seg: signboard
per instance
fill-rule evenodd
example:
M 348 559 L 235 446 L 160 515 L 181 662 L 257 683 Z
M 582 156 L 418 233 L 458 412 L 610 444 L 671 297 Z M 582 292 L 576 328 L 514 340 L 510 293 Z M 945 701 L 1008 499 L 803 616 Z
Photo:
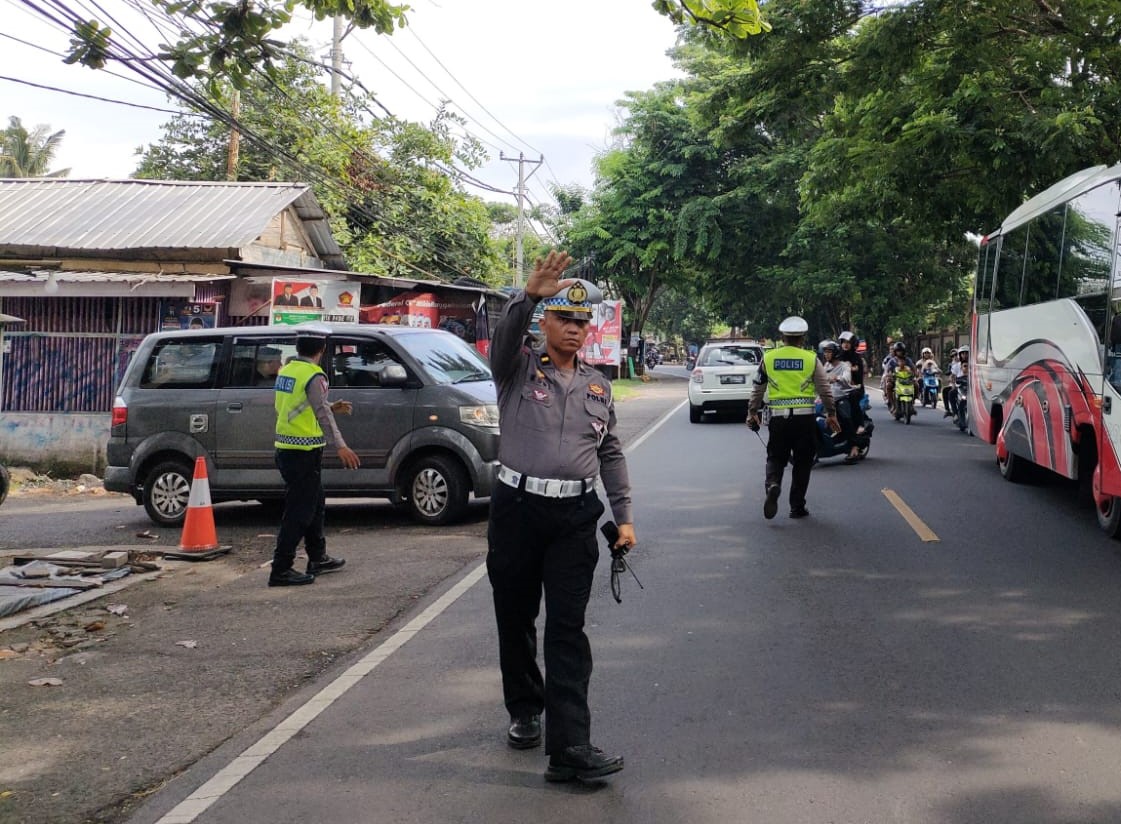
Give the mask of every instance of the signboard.
M 587 339 L 580 356 L 585 362 L 594 365 L 620 366 L 622 350 L 621 342 L 622 334 L 622 301 L 606 300 L 594 306 Z
M 276 278 L 272 283 L 270 317 L 270 325 L 290 325 L 315 320 L 338 323 L 357 323 L 359 319 L 359 305 L 360 288 L 358 284 L 342 281 L 310 281 Z
M 468 295 L 440 295 L 430 292 L 409 291 L 398 295 L 380 304 L 361 307 L 361 322 L 368 323 L 397 325 L 421 328 L 433 328 L 444 329 L 477 346 L 479 332 L 486 334 L 486 329 L 480 329 L 479 314 L 485 319 L 485 298 Z
M 170 331 L 182 329 L 207 329 L 219 326 L 219 318 L 220 304 L 213 302 L 200 302 L 169 300 L 161 301 L 159 331 Z

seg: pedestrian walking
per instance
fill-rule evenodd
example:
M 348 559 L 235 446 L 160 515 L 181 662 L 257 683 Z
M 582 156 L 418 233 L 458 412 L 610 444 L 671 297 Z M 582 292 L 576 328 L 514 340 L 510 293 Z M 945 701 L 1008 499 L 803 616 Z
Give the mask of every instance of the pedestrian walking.
M 808 325 L 802 317 L 793 316 L 785 319 L 778 328 L 783 340 L 782 346 L 766 351 L 754 382 L 753 392 L 749 407 L 748 426 L 758 433 L 760 426 L 760 413 L 765 393 L 771 409 L 765 471 L 765 489 L 764 518 L 771 519 L 776 516 L 785 466 L 792 459 L 792 474 L 789 498 L 791 519 L 809 516 L 806 498 L 819 437 L 815 414 L 815 393 L 826 410 L 826 423 L 832 432 L 841 431 L 834 402 L 824 370 L 814 353 L 803 347 Z
M 508 302 L 491 340 L 490 358 L 498 395 L 501 432 L 498 479 L 491 497 L 487 567 L 493 590 L 505 708 L 511 717 L 506 739 L 511 747 L 523 750 L 541 745 L 543 712 L 545 750 L 550 759 L 544 777 L 551 782 L 600 778 L 623 769 L 623 757 L 607 754 L 591 744 L 588 687 L 593 666 L 590 645 L 584 629 L 586 608 L 599 555 L 596 526 L 605 509 L 594 487 L 601 478 L 620 534 L 614 545 L 629 549 L 636 544 L 626 463 L 616 434 L 611 382 L 577 357 L 586 340 L 593 305 L 603 301 L 599 288 L 584 280 L 559 279 L 572 260 L 565 252 L 552 252 L 537 262 L 525 288 Z M 545 600 L 544 679 L 537 663 L 537 628 L 542 592 Z M 526 336 L 537 305 L 542 307 L 540 344 Z
M 328 379 L 320 364 L 326 345 L 326 333 L 312 329 L 298 333 L 296 344 L 297 356 L 280 369 L 275 384 L 276 431 L 275 436 L 275 461 L 285 483 L 285 503 L 268 583 L 270 587 L 312 584 L 316 576 L 341 569 L 346 561 L 327 555 L 324 532 L 325 496 L 321 478 L 323 453 L 329 439 L 334 446 L 344 467 L 355 470 L 360 464 L 358 456 L 345 443 L 334 419 L 334 413 L 351 414 L 350 401 L 328 402 Z M 293 569 L 296 550 L 302 538 L 308 558 L 306 574 Z

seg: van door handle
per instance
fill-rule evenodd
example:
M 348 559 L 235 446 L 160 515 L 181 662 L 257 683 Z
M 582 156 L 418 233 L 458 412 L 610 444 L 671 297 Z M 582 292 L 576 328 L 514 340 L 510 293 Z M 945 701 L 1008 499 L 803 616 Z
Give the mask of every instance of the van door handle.
M 243 403 L 231 403 L 226 406 L 228 412 L 236 413 L 237 412 L 241 412 L 243 409 Z
M 1103 400 L 1103 412 L 1107 414 L 1111 413 L 1111 397 L 1107 395 Z

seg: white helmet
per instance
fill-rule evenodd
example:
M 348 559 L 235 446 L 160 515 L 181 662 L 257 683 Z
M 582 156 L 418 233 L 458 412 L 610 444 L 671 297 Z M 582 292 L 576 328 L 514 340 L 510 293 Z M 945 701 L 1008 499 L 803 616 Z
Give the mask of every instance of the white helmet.
M 838 337 L 838 340 L 842 342 L 846 341 L 853 341 L 855 337 L 854 333 L 846 330 L 841 332 Z
M 779 332 L 784 335 L 795 336 L 805 335 L 808 331 L 808 323 L 802 318 L 798 316 L 790 316 L 783 320 L 779 327 Z
M 923 355 L 933 355 L 933 350 L 929 347 L 924 347 L 921 351 L 922 356 Z

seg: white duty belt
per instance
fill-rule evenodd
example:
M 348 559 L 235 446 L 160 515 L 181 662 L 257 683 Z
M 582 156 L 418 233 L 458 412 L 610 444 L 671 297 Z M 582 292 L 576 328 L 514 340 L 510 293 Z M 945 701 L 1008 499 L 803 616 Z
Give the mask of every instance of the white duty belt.
M 528 476 L 500 464 L 498 471 L 498 479 L 505 484 L 516 489 L 523 489 L 527 492 L 544 497 L 555 498 L 567 498 L 579 496 L 595 488 L 596 481 L 595 477 L 579 480 L 547 479 Z

